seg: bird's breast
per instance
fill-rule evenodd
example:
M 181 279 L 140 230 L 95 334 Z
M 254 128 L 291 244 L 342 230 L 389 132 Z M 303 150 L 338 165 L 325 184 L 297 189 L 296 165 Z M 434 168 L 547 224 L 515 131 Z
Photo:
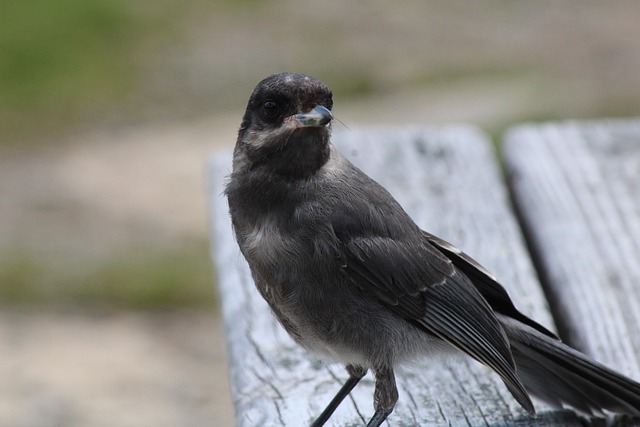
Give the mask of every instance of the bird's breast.
M 258 222 L 245 230 L 242 234 L 242 243 L 243 251 L 249 262 L 253 261 L 262 263 L 271 264 L 278 260 L 284 261 L 295 256 L 296 241 L 289 236 L 275 221 L 267 218 L 263 221 Z

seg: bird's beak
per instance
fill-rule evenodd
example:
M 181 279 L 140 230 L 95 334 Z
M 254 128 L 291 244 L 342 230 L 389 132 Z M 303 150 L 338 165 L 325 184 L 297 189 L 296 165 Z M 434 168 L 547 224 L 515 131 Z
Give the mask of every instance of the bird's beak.
M 333 116 L 330 110 L 323 106 L 318 104 L 312 109 L 308 113 L 298 114 L 291 116 L 292 121 L 296 123 L 297 127 L 321 127 L 326 125 L 332 121 Z

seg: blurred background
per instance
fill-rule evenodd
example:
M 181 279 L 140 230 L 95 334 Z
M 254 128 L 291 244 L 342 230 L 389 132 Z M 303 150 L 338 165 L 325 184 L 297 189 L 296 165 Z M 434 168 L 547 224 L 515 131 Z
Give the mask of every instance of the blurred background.
M 400 125 L 406 123 L 470 122 L 484 128 L 496 141 L 507 126 L 522 121 L 633 116 L 640 112 L 640 4 L 636 0 L 600 2 L 579 0 L 551 1 L 386 1 L 124 0 L 35 0 L 20 2 L 0 1 L 0 379 L 0 426 L 232 426 L 221 328 L 207 234 L 206 162 L 211 153 L 232 147 L 245 103 L 255 84 L 270 72 L 302 71 L 320 78 L 334 90 L 335 115 L 346 124 Z

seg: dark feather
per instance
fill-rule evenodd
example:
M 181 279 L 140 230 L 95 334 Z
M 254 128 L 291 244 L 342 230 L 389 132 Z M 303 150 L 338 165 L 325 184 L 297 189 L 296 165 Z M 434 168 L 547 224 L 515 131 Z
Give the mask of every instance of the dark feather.
M 511 319 L 500 316 L 500 320 L 510 339 L 519 374 L 528 389 L 535 395 L 548 402 L 557 406 L 561 403 L 567 404 L 588 415 L 601 414 L 603 410 L 640 415 L 640 384 L 623 376 L 564 344 L 539 333 Z
M 347 241 L 341 241 L 342 253 L 340 259 L 344 261 L 344 270 L 354 284 L 364 291 L 375 296 L 397 314 L 428 332 L 455 346 L 480 362 L 491 368 L 499 374 L 512 394 L 527 411 L 534 413 L 534 409 L 525 389 L 517 377 L 507 337 L 488 304 L 467 277 L 457 271 L 450 260 L 429 245 L 417 244 L 411 240 L 406 241 L 378 236 L 355 236 L 353 230 Z
M 452 261 L 454 265 L 470 278 L 478 290 L 487 301 L 494 311 L 507 315 L 520 321 L 528 325 L 542 333 L 552 338 L 559 340 L 558 336 L 543 326 L 518 311 L 514 305 L 505 289 L 499 284 L 494 276 L 485 269 L 482 265 L 450 243 L 436 236 L 425 231 L 422 231 L 428 242 L 433 246 L 444 254 Z

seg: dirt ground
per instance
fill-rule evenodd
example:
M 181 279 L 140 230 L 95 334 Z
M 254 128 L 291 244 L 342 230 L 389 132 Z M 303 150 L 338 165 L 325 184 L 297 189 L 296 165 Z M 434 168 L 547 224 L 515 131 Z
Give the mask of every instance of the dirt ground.
M 103 315 L 89 312 L 65 313 L 58 311 L 28 309 L 21 311 L 3 309 L 0 317 L 0 427 L 92 426 L 233 426 L 231 403 L 228 389 L 221 322 L 215 309 L 164 313 L 124 312 Z M 235 120 L 220 118 L 206 124 L 160 125 L 127 129 L 91 131 L 79 134 L 57 147 L 0 147 L 0 251 L 33 251 L 56 263 L 56 254 L 75 254 L 76 265 L 107 257 L 130 244 L 132 238 L 169 242 L 192 238 L 207 239 L 205 166 L 208 156 L 220 146 L 230 146 L 237 125 Z
M 178 426 L 233 426 L 230 398 L 227 389 L 225 362 L 220 322 L 214 314 L 179 312 L 168 314 L 149 314 L 131 313 L 102 316 L 74 314 L 22 312 L 0 313 L 0 379 L 0 425 L 4 427 L 105 426 L 137 427 Z

